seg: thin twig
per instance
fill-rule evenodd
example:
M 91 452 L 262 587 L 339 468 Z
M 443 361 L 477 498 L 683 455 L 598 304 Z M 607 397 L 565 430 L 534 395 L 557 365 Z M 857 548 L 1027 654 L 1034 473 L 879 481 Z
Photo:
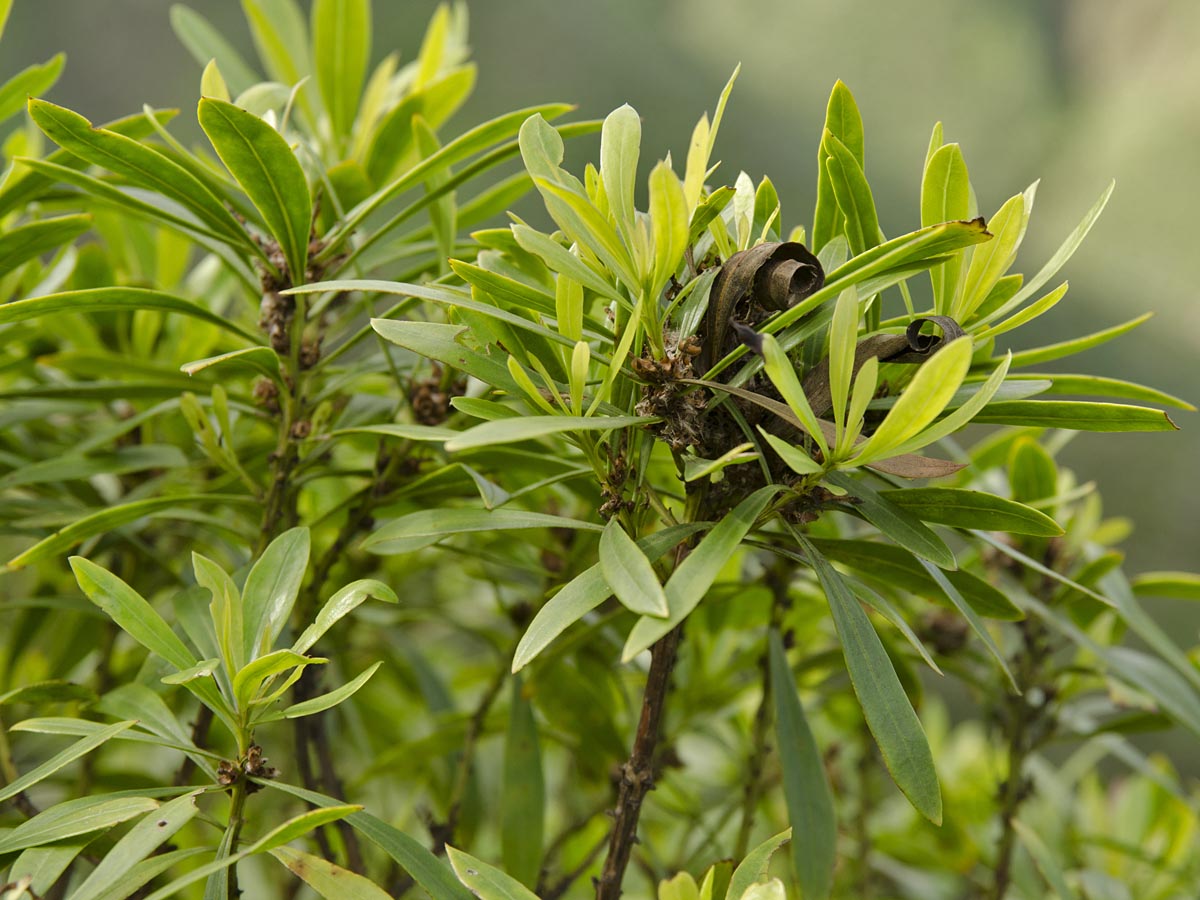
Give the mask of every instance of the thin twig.
M 601 876 L 596 881 L 596 900 L 616 900 L 620 897 L 622 881 L 637 837 L 637 826 L 644 797 L 653 787 L 653 758 L 665 709 L 666 698 L 682 632 L 682 625 L 678 625 L 651 647 L 651 662 L 637 731 L 629 760 L 622 767 L 616 807 L 613 814 L 614 822 L 608 846 L 608 853 Z
M 565 894 L 572 884 L 580 878 L 592 865 L 608 842 L 608 837 L 604 836 L 597 842 L 576 867 L 559 878 L 554 884 L 544 888 L 539 887 L 538 894 L 541 900 L 556 900 Z

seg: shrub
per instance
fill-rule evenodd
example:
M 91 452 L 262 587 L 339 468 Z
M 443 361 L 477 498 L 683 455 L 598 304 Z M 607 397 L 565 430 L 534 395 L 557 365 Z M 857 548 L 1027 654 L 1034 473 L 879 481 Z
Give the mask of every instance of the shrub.
M 506 114 L 447 138 L 440 132 L 473 87 L 464 8 L 439 7 L 412 64 L 387 56 L 368 78 L 370 3 L 316 0 L 309 24 L 290 0 L 245 0 L 266 82 L 194 11 L 176 6 L 172 23 L 203 67 L 198 120 L 210 146 L 189 150 L 166 130 L 174 112 L 151 110 L 101 127 L 46 100 L 32 100 L 0 192 L 4 423 L 0 483 L 11 536 L 0 704 L 0 762 L 14 827 L 0 833 L 7 897 L 281 896 L 299 888 L 287 869 L 322 897 L 555 898 L 570 892 L 672 898 L 1044 896 L 1185 897 L 1195 883 L 1196 800 L 1162 757 L 1147 757 L 1126 735 L 1178 725 L 1200 735 L 1200 671 L 1140 605 L 1139 596 L 1197 597 L 1200 579 L 1178 571 L 1126 576 L 1118 546 L 1127 530 L 1054 456 L 1073 431 L 1169 431 L 1176 397 L 1113 378 L 1038 370 L 1131 330 L 1141 318 L 1051 346 L 1009 352 L 1007 337 L 1062 301 L 1068 286 L 1049 287 L 1102 211 L 1112 187 L 1032 278 L 1012 271 L 1035 202 L 1036 184 L 981 217 L 960 148 L 933 129 L 915 231 L 886 239 L 875 216 L 860 114 L 846 85 L 834 85 L 817 158 L 817 201 L 810 227 L 787 227 L 771 180 L 716 186 L 712 152 L 734 79 L 695 129 L 682 170 L 658 161 L 639 203 L 640 117 L 626 105 L 600 121 L 550 125 L 571 108 L 558 102 Z M 548 224 L 490 224 L 532 187 L 542 198 Z M 600 131 L 600 165 L 564 169 L 566 139 Z M 0 91 L 44 92 L 62 64 L 51 60 Z M 975 705 L 952 722 L 938 676 L 953 678 Z

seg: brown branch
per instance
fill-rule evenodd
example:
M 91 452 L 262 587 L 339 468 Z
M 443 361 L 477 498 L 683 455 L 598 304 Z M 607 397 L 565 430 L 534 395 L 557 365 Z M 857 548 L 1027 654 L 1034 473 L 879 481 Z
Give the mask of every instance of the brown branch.
M 621 770 L 617 805 L 613 814 L 614 822 L 609 841 L 608 853 L 601 876 L 596 881 L 596 900 L 617 900 L 621 894 L 621 885 L 637 836 L 637 826 L 644 797 L 653 787 L 653 758 L 665 709 L 666 698 L 682 632 L 682 625 L 678 625 L 651 647 L 651 663 L 644 692 L 641 714 L 630 757 Z

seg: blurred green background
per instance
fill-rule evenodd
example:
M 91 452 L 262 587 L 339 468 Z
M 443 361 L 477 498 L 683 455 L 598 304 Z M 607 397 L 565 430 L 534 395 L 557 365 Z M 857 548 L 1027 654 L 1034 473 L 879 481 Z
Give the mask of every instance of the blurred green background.
M 982 211 L 990 215 L 1004 199 L 1041 177 L 1038 202 L 1017 269 L 1033 274 L 1114 177 L 1119 184 L 1106 213 L 1063 274 L 1072 282 L 1069 296 L 1026 341 L 1041 344 L 1116 324 L 1149 309 L 1158 314 L 1138 331 L 1072 361 L 1073 368 L 1152 384 L 1194 402 L 1200 398 L 1200 260 L 1191 216 L 1200 193 L 1200 4 L 1193 0 L 1013 0 L 1002 3 L 755 0 L 609 0 L 600 4 L 554 0 L 479 0 L 470 4 L 472 45 L 481 73 L 476 95 L 450 128 L 547 99 L 576 101 L 584 117 L 599 117 L 627 101 L 644 116 L 643 169 L 669 150 L 682 160 L 693 125 L 715 98 L 736 63 L 744 64 L 716 149 L 725 183 L 743 169 L 756 179 L 768 172 L 782 196 L 785 229 L 811 218 L 816 150 L 829 88 L 840 77 L 854 91 L 866 121 L 867 165 L 885 232 L 894 235 L 917 227 L 920 174 L 931 125 L 942 119 L 947 139 L 962 144 Z M 190 109 L 198 95 L 200 69 L 171 33 L 166 0 L 16 0 L 0 56 L 0 78 L 65 49 L 67 70 L 49 97 L 98 121 L 137 111 L 143 103 L 184 108 L 176 130 L 199 137 Z M 1133 572 L 1149 568 L 1200 568 L 1200 517 L 1192 494 L 1200 451 L 1200 423 L 1194 413 L 1173 413 L 1181 434 L 1081 435 L 1063 454 L 1082 479 L 1100 482 L 1108 513 L 1132 517 L 1138 529 L 1127 547 Z M 414 57 L 434 1 L 376 2 L 375 60 L 396 49 L 405 61 Z M 193 4 L 249 58 L 254 56 L 237 0 L 194 0 Z M 568 146 L 568 167 L 577 170 L 597 153 L 594 142 Z

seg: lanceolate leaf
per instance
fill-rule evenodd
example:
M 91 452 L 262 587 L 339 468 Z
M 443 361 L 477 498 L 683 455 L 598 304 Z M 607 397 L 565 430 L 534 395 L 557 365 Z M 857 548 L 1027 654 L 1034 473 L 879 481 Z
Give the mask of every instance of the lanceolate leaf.
M 1028 400 L 991 403 L 975 416 L 974 421 L 979 423 L 1061 428 L 1082 431 L 1113 432 L 1158 431 L 1173 431 L 1179 429 L 1166 413 L 1160 410 L 1130 405 L 1080 401 L 1047 401 Z
M 44 95 L 57 81 L 67 58 L 61 52 L 44 63 L 30 65 L 0 85 L 0 123 L 21 110 L 29 97 Z
M 527 886 L 536 886 L 542 868 L 543 854 L 545 787 L 537 725 L 528 699 L 523 693 L 521 676 L 515 675 L 512 680 L 512 697 L 504 755 L 504 784 L 502 802 L 501 841 L 505 871 Z
M 298 718 L 318 713 L 338 705 L 350 697 L 369 681 L 382 663 L 377 661 L 349 682 L 334 690 L 290 706 L 279 712 L 265 715 L 258 721 L 271 721 L 281 718 Z
M 1038 536 L 1056 536 L 1063 534 L 1063 529 L 1048 516 L 1041 512 L 1018 502 L 983 492 L 950 488 L 913 488 L 883 492 L 883 497 L 926 521 L 955 526 Z
M 892 778 L 919 812 L 936 825 L 942 822 L 942 802 L 932 755 L 920 723 L 901 685 L 890 660 L 866 613 L 836 570 L 803 535 L 793 531 L 794 536 L 811 562 L 827 598 L 841 642 L 852 685 Z
M 830 473 L 826 480 L 846 491 L 859 502 L 853 507 L 885 535 L 912 552 L 944 568 L 954 570 L 957 566 L 954 555 L 938 535 L 922 523 L 920 516 L 910 513 L 904 505 L 896 502 L 896 495 L 903 494 L 907 491 L 877 492 L 858 478 L 851 477 L 843 473 Z
M 446 849 L 448 858 L 459 880 L 480 900 L 538 900 L 535 894 L 504 872 L 448 845 Z
M 64 149 L 89 162 L 115 172 L 182 204 L 233 245 L 248 248 L 254 247 L 245 232 L 222 202 L 196 177 L 158 151 L 113 131 L 93 127 L 87 119 L 69 110 L 41 100 L 31 100 L 29 104 L 30 115 L 43 131 Z
M 0 276 L 4 275 L 31 259 L 72 241 L 91 226 L 92 219 L 90 215 L 67 215 L 28 223 L 5 231 L 0 237 Z
M 137 723 L 131 720 L 117 723 L 82 739 L 0 789 L 0 802 L 6 801 L 55 773 L 77 759 L 85 755 Z
M 371 9 L 369 0 L 315 0 L 312 10 L 313 49 L 318 84 L 336 136 L 348 136 L 354 120 L 370 55 L 371 29 Z
M 362 547 L 371 552 L 385 555 L 409 552 L 433 544 L 447 536 L 465 533 L 515 529 L 544 528 L 569 528 L 599 532 L 603 529 L 596 524 L 558 516 L 515 509 L 500 509 L 492 510 L 459 508 L 423 510 L 401 517 L 386 524 L 363 541 Z
M 216 314 L 192 301 L 163 292 L 136 287 L 108 287 L 56 293 L 0 305 L 0 326 L 47 316 L 54 316 L 71 313 L 87 313 L 116 311 L 157 310 L 177 313 L 199 319 L 222 328 L 255 343 L 261 343 L 262 337 L 242 328 L 227 318 Z
M 756 883 L 766 878 L 771 858 L 778 848 L 791 839 L 794 830 L 790 828 L 775 835 L 753 849 L 741 862 L 733 873 L 724 900 L 740 900 L 746 891 Z
M 779 631 L 772 629 L 769 636 L 769 662 L 776 721 L 776 736 L 789 819 L 794 833 L 803 837 L 792 842 L 792 857 L 804 897 L 823 900 L 829 896 L 832 885 L 836 851 L 837 828 L 832 794 L 822 756 L 805 717 Z
M 522 441 L 559 433 L 579 431 L 606 431 L 659 421 L 653 417 L 625 416 L 531 416 L 486 422 L 465 431 L 446 443 L 446 451 L 455 452 L 485 446 Z
M 271 855 L 284 865 L 326 900 L 390 900 L 391 895 L 364 876 L 338 866 L 320 857 L 289 847 L 280 847 L 269 851 Z
M 243 588 L 245 658 L 252 659 L 258 654 L 267 652 L 274 644 L 275 639 L 285 627 L 307 568 L 310 546 L 309 532 L 307 528 L 299 527 L 288 530 L 271 542 L 250 571 Z
M 599 552 L 600 566 L 605 579 L 622 605 L 638 614 L 663 617 L 669 614 L 668 601 L 650 561 L 637 545 L 622 528 L 618 518 L 614 517 L 606 526 L 600 540 Z
M 138 815 L 156 809 L 160 804 L 148 797 L 123 797 L 111 798 L 103 796 L 88 797 L 58 804 L 28 820 L 0 837 L 0 854 L 8 854 L 30 847 L 47 844 L 78 835 L 104 830 Z
M 281 135 L 260 118 L 231 104 L 211 98 L 200 100 L 198 112 L 199 121 L 220 158 L 251 199 L 279 244 L 287 263 L 291 283 L 297 284 L 307 280 L 306 263 L 312 216 L 312 203 L 305 175 L 291 149 Z
M 518 644 L 511 671 L 517 672 L 526 666 L 562 632 L 612 595 L 612 590 L 597 563 L 578 575 L 558 591 L 537 613 Z M 702 529 L 703 524 L 674 525 L 641 539 L 636 543 L 649 560 L 655 560 L 677 545 L 680 541 Z
M 259 81 L 260 77 L 252 70 L 218 30 L 200 15 L 182 4 L 171 6 L 170 14 L 171 24 L 176 35 L 198 65 L 202 66 L 215 59 L 232 93 L 237 96 Z
M 698 605 L 722 569 L 740 545 L 770 501 L 782 488 L 778 485 L 770 485 L 756 491 L 718 522 L 674 571 L 664 587 L 670 613 L 667 619 L 643 616 L 634 626 L 623 649 L 622 659 L 627 662 L 672 630 Z

